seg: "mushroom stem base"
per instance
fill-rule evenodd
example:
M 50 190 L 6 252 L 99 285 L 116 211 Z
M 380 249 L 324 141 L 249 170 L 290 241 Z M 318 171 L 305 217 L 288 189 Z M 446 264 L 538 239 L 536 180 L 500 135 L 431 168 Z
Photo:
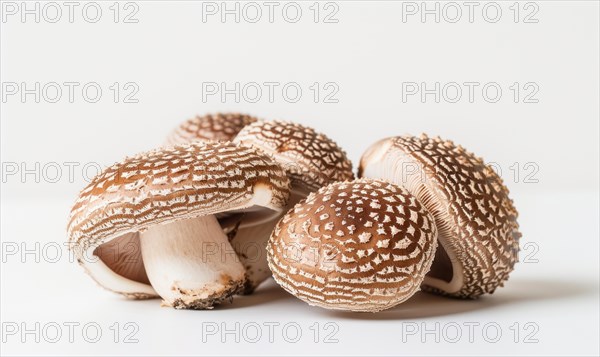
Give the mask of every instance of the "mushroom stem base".
M 197 310 L 212 309 L 217 305 L 232 299 L 234 295 L 241 294 L 245 288 L 245 283 L 240 281 L 235 281 L 231 280 L 222 287 L 221 289 L 206 297 L 203 288 L 197 291 L 191 290 L 180 290 L 181 296 L 183 296 L 170 303 L 163 301 L 163 306 L 171 306 L 177 309 L 193 309 Z

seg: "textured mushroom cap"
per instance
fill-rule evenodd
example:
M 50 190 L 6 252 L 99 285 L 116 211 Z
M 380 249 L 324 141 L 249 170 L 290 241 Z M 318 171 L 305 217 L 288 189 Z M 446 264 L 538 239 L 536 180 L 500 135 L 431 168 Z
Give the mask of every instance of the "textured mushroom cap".
M 423 135 L 419 137 L 407 136 L 384 139 L 372 145 L 362 157 L 359 169 L 359 176 L 383 179 L 402 185 L 415 195 L 434 216 L 438 229 L 440 242 L 443 248 L 438 249 L 431 271 L 425 281 L 424 289 L 456 297 L 473 298 L 486 293 L 491 293 L 506 280 L 518 259 L 520 233 L 518 229 L 517 212 L 500 177 L 479 158 L 452 142 Z
M 260 121 L 247 126 L 239 132 L 234 141 L 256 147 L 271 155 L 284 166 L 290 177 L 293 190 L 302 190 L 307 193 L 315 190 L 332 182 L 350 180 L 354 178 L 351 161 L 347 158 L 346 154 L 333 140 L 322 134 L 317 133 L 314 129 L 295 123 L 280 121 Z
M 299 203 L 282 218 L 272 234 L 267 248 L 269 265 L 277 282 L 286 290 L 309 304 L 331 309 L 374 312 L 389 308 L 406 300 L 417 291 L 432 262 L 437 245 L 435 224 L 433 218 L 417 199 L 401 187 L 382 181 L 362 179 L 351 182 L 338 182 L 322 188 L 318 192 L 309 194 L 306 200 Z
M 209 114 L 204 116 L 197 116 L 184 122 L 170 134 L 167 140 L 167 145 L 173 145 L 189 143 L 195 141 L 231 141 L 245 126 L 257 121 L 258 119 L 248 115 L 237 113 L 218 113 L 213 115 Z
M 79 261 L 98 282 L 103 285 L 88 268 L 90 264 L 99 264 L 84 258 L 85 253 L 116 238 L 142 231 L 153 225 L 162 224 L 223 212 L 257 206 L 268 208 L 277 215 L 283 208 L 289 195 L 289 180 L 280 165 L 257 149 L 228 142 L 206 142 L 165 148 L 140 154 L 125 160 L 106 169 L 93 179 L 80 194 L 71 212 L 67 230 L 69 242 Z M 132 289 L 141 288 L 143 292 L 125 291 L 104 285 L 108 289 L 134 297 L 142 297 L 153 293 L 151 287 L 143 287 L 131 280 Z M 127 283 L 119 285 L 127 288 Z

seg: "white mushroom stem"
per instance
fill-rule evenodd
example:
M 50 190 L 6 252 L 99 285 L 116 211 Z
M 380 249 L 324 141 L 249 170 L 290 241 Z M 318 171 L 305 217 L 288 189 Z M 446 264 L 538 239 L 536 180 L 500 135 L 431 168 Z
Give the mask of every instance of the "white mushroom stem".
M 146 272 L 152 286 L 164 300 L 166 304 L 179 308 L 208 309 L 243 289 L 245 277 L 245 271 L 238 259 L 226 236 L 213 215 L 203 217 L 185 220 L 167 224 L 153 226 L 141 234 L 140 240 L 142 255 Z
M 243 217 L 237 232 L 231 241 L 233 247 L 237 253 L 247 273 L 247 279 L 244 294 L 251 294 L 260 284 L 272 275 L 268 265 L 266 247 L 272 232 L 282 216 L 297 203 L 308 196 L 308 192 L 301 190 L 291 192 L 290 197 L 286 206 L 281 212 L 275 215 L 272 214 L 266 218 L 259 216 L 259 220 L 257 225 L 257 218 L 250 215 L 249 219 Z
M 247 275 L 247 279 L 244 292 L 246 294 L 252 293 L 258 285 L 271 276 L 271 272 L 268 266 L 266 254 L 266 247 L 270 236 L 280 217 L 278 215 L 270 221 L 257 226 L 253 226 L 245 228 L 240 228 L 231 242 L 241 261 L 246 270 Z

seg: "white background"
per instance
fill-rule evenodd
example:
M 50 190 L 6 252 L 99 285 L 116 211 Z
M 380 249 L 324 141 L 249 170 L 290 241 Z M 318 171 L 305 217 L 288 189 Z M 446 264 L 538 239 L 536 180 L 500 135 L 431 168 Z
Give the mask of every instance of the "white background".
M 31 14 L 22 19 L 20 2 L 2 5 L 1 42 L 1 227 L 2 253 L 1 290 L 2 354 L 167 355 L 365 355 L 425 355 L 572 354 L 599 355 L 599 244 L 599 4 L 594 1 L 558 1 L 475 3 L 472 22 L 464 2 L 457 2 L 463 16 L 454 24 L 456 6 L 441 2 L 439 24 L 432 15 L 410 14 L 412 10 L 423 10 L 421 3 L 346 1 L 320 5 L 316 24 L 314 2 L 297 2 L 303 13 L 293 24 L 294 7 L 283 17 L 284 2 L 276 5 L 271 23 L 266 5 L 258 1 L 263 17 L 254 24 L 255 11 L 241 3 L 239 24 L 231 14 L 224 18 L 206 13 L 209 5 L 187 1 L 142 1 L 117 4 L 120 11 L 115 24 L 114 2 L 98 2 L 103 14 L 93 24 L 94 9 L 88 9 L 88 18 L 81 16 L 85 2 L 77 3 L 71 24 L 67 7 L 58 2 L 63 15 L 55 24 L 56 11 L 40 1 L 40 22 Z M 522 257 L 506 287 L 477 301 L 457 301 L 420 293 L 406 303 L 379 314 L 338 313 L 307 306 L 269 281 L 253 296 L 239 298 L 212 311 L 177 311 L 159 306 L 159 301 L 129 301 L 99 289 L 70 258 L 66 249 L 54 249 L 66 239 L 65 227 L 70 206 L 98 165 L 104 166 L 161 144 L 170 130 L 192 115 L 219 111 L 241 111 L 267 119 L 287 119 L 310 125 L 339 142 L 355 163 L 372 142 L 390 135 L 427 133 L 454 140 L 499 168 L 520 213 Z M 256 104 L 254 91 L 224 98 L 204 91 L 211 81 L 230 89 L 250 83 L 278 82 L 271 102 L 266 87 Z M 455 92 L 442 93 L 438 104 L 433 96 L 407 95 L 408 82 L 424 83 L 428 89 L 453 83 L 463 84 L 462 98 L 454 104 Z M 103 91 L 98 103 L 88 103 L 80 91 L 85 83 L 96 83 Z M 281 89 L 288 82 L 303 89 L 299 102 L 289 103 L 294 91 L 284 98 Z M 496 104 L 486 101 L 495 96 L 492 89 L 485 98 L 481 89 L 487 82 L 499 86 L 503 92 Z M 135 82 L 137 103 L 124 103 L 127 82 Z M 322 88 L 329 81 L 340 90 L 333 96 L 337 103 L 323 102 L 332 87 Z M 40 103 L 32 93 L 22 98 L 20 90 L 33 88 L 40 82 Z M 471 103 L 465 82 L 479 82 Z M 54 104 L 55 93 L 50 82 L 61 83 L 62 97 Z M 77 82 L 72 104 L 64 82 Z M 525 95 L 537 87 L 536 103 L 525 103 Z M 121 83 L 120 97 L 114 103 L 114 82 Z M 314 82 L 320 85 L 320 98 L 314 103 Z M 100 327 L 103 335 L 94 344 L 95 327 Z M 135 23 L 125 23 L 125 15 L 134 12 Z M 39 337 L 22 331 L 35 329 L 39 322 Z M 522 88 L 515 104 L 514 82 Z M 78 323 L 69 341 L 69 323 Z M 496 6 L 503 11 L 494 23 Z M 297 328 L 303 334 L 295 344 Z M 70 178 L 68 165 L 75 165 Z

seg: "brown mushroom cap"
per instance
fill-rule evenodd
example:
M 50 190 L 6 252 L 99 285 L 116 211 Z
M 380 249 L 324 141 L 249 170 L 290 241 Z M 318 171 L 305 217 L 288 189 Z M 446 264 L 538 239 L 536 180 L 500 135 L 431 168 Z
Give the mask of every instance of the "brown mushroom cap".
M 308 193 L 316 190 L 332 182 L 350 180 L 354 178 L 351 161 L 347 158 L 346 154 L 333 140 L 309 127 L 294 123 L 282 121 L 258 121 L 247 126 L 239 132 L 233 141 L 256 147 L 271 155 L 284 166 L 290 177 L 293 190 Z
M 248 115 L 237 113 L 218 113 L 216 114 L 210 114 L 203 116 L 197 116 L 184 122 L 171 133 L 167 139 L 167 145 L 175 145 L 189 143 L 195 141 L 230 141 L 246 126 L 257 121 L 258 119 Z
M 424 282 L 424 289 L 455 297 L 474 298 L 486 293 L 493 293 L 508 277 L 518 259 L 520 233 L 518 229 L 517 212 L 500 177 L 479 158 L 452 142 L 423 135 L 419 137 L 407 136 L 384 139 L 371 146 L 362 157 L 358 176 L 382 179 L 401 185 L 417 197 L 434 216 L 438 230 L 440 245 L 430 272 Z
M 278 215 L 285 205 L 289 194 L 289 180 L 280 166 L 269 157 L 257 149 L 227 142 L 208 142 L 170 147 L 143 153 L 125 160 L 104 170 L 81 192 L 71 212 L 67 230 L 69 242 L 78 260 L 96 281 L 106 288 L 133 298 L 140 298 L 156 296 L 155 292 L 144 278 L 144 273 L 123 271 L 126 276 L 121 274 L 123 260 L 128 258 L 125 250 L 119 251 L 120 255 L 110 263 L 101 256 L 99 261 L 90 261 L 89 257 L 98 253 L 97 248 L 116 239 L 134 240 L 140 237 L 135 235 L 154 225 L 163 224 L 234 210 L 241 210 L 253 206 L 263 207 L 273 211 L 272 215 Z
M 436 229 L 433 218 L 414 196 L 400 187 L 383 181 L 361 179 L 351 182 L 340 182 L 331 184 L 308 196 L 306 200 L 299 203 L 282 218 L 273 232 L 267 248 L 269 265 L 277 282 L 286 290 L 309 304 L 331 309 L 374 312 L 389 308 L 403 302 L 417 291 L 432 262 L 437 244 Z

